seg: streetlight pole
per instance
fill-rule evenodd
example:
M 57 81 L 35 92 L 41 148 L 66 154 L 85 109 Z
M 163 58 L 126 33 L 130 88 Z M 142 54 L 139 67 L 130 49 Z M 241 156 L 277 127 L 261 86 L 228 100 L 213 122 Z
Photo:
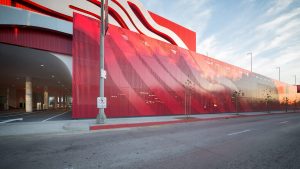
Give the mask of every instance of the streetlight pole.
M 97 116 L 96 122 L 97 124 L 101 124 L 105 123 L 106 117 L 104 110 L 106 107 L 106 99 L 104 96 L 104 81 L 106 77 L 106 72 L 104 69 L 104 45 L 105 27 L 104 8 L 105 8 L 104 1 L 105 0 L 101 0 L 101 9 L 100 14 L 101 12 L 100 27 L 100 75 L 99 88 L 99 92 L 100 96 L 101 97 L 97 98 L 97 108 L 99 108 L 99 112 Z M 101 105 L 98 105 L 100 101 Z
M 280 80 L 280 67 L 276 67 L 279 71 L 279 75 L 278 73 L 279 77 L 279 82 Z
M 250 52 L 246 54 L 250 54 L 251 58 L 251 73 L 252 71 L 252 52 Z
M 297 85 L 297 77 L 298 76 L 294 75 L 295 85 Z

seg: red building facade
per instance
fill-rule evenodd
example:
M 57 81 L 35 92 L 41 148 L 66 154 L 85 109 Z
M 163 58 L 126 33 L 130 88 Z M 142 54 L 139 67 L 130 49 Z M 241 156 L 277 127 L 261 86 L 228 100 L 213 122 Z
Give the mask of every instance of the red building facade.
M 189 113 L 197 114 L 204 113 L 240 112 L 282 110 L 288 105 L 298 102 L 296 86 L 292 86 L 208 57 L 195 52 L 196 46 L 196 33 L 150 12 L 149 16 L 145 15 L 139 4 L 129 0 L 122 1 L 112 0 L 118 7 L 110 6 L 109 13 L 117 23 L 110 24 L 105 40 L 105 68 L 108 74 L 105 84 L 105 95 L 108 101 L 108 106 L 105 110 L 108 117 L 143 116 L 166 115 L 173 115 Z M 99 21 L 96 14 L 91 11 L 85 10 L 71 3 L 70 9 L 78 9 L 72 12 L 72 16 L 54 11 L 49 7 L 30 1 L 0 1 L 2 5 L 7 5 L 49 15 L 49 16 L 72 23 L 72 34 L 55 30 L 49 30 L 35 26 L 24 27 L 17 25 L 1 26 L 0 30 L 5 33 L 0 34 L 0 42 L 15 45 L 69 55 L 72 59 L 72 118 L 94 118 L 97 114 L 96 102 L 99 92 Z M 143 26 L 139 27 L 133 17 L 124 4 L 125 1 Z M 136 30 L 131 30 L 128 21 L 121 14 L 125 14 L 132 23 L 131 26 Z M 87 1 L 95 6 L 102 6 L 98 1 Z M 122 8 L 123 12 L 115 11 Z M 157 40 L 156 36 L 162 38 Z M 148 19 L 150 15 L 152 20 Z

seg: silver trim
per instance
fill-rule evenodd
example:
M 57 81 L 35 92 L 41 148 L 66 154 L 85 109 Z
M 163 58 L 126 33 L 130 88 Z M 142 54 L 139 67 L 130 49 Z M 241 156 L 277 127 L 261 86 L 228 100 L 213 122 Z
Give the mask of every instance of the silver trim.
M 69 34 L 73 34 L 73 23 L 59 19 L 40 14 L 13 7 L 6 6 L 0 5 L 0 25 L 12 25 L 29 26 L 38 27 L 53 30 L 64 33 Z

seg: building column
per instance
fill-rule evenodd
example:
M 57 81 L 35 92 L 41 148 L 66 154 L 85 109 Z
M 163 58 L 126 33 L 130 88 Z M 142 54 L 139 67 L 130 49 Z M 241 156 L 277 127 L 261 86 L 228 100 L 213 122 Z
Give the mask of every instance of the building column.
M 64 107 L 66 110 L 67 106 L 67 96 L 65 94 L 64 99 Z
M 55 98 L 54 107 L 55 110 L 58 106 L 58 97 L 57 96 L 53 97 Z
M 57 99 L 57 108 L 59 109 L 61 104 L 60 103 L 60 94 L 58 94 Z
M 32 84 L 31 79 L 30 77 L 26 77 L 25 88 L 25 111 L 28 112 L 32 112 Z
M 60 108 L 63 108 L 64 102 L 63 95 L 60 95 Z
M 66 101 L 65 102 L 66 105 L 65 106 L 66 110 L 68 110 L 68 104 L 69 106 L 68 102 L 69 98 L 68 100 L 68 96 L 65 96 Z
M 62 108 L 63 102 L 63 100 L 61 95 L 60 93 L 59 100 L 59 108 Z
M 6 101 L 6 105 L 5 109 L 8 110 L 9 110 L 9 101 L 10 97 L 9 99 L 10 91 L 8 87 L 7 89 L 7 94 Z
M 63 99 L 64 103 L 63 101 L 64 105 L 63 103 L 64 106 L 64 109 L 66 109 L 66 96 L 64 95 L 63 97 L 64 101 Z
M 48 109 L 49 107 L 49 101 L 48 90 L 47 85 L 44 89 L 44 100 L 43 109 Z

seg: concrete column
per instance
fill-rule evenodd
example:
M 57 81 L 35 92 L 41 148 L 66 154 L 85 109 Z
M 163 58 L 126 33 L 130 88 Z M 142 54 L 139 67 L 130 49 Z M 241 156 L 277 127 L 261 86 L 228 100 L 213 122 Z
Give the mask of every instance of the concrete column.
M 66 106 L 66 97 L 67 96 L 63 95 L 63 107 L 65 110 Z
M 58 105 L 58 97 L 57 96 L 53 97 L 55 98 L 54 107 L 54 109 L 56 109 Z
M 58 105 L 57 103 L 57 108 L 60 108 L 61 104 L 61 99 L 60 94 L 56 97 L 58 98 L 57 101 Z
M 10 96 L 9 98 L 10 92 L 9 88 L 7 88 L 7 95 L 6 99 L 7 97 L 6 101 L 6 105 L 5 109 L 8 110 L 9 110 L 9 102 Z
M 69 101 L 68 96 L 65 96 L 66 102 L 65 100 L 66 105 L 64 106 L 66 106 L 66 110 L 68 110 L 68 99 Z
M 64 99 L 64 107 L 66 110 L 67 106 L 67 96 L 65 94 Z
M 42 100 L 41 102 L 42 98 L 41 100 L 42 97 L 40 93 L 39 93 L 35 96 L 36 98 L 36 110 L 42 110 L 42 103 L 41 105 Z
M 60 95 L 59 99 L 60 103 L 59 105 L 61 109 L 63 106 L 63 97 Z
M 61 106 L 61 97 L 59 93 L 58 100 L 58 108 L 62 107 Z
M 48 89 L 46 86 L 44 89 L 44 100 L 43 109 L 48 109 L 49 107 L 49 102 Z
M 26 77 L 25 88 L 25 111 L 28 112 L 32 112 L 32 84 L 31 79 L 30 77 Z
M 62 101 L 61 105 L 62 109 L 63 107 L 64 109 L 65 101 L 63 93 L 61 98 L 62 100 L 60 101 Z

